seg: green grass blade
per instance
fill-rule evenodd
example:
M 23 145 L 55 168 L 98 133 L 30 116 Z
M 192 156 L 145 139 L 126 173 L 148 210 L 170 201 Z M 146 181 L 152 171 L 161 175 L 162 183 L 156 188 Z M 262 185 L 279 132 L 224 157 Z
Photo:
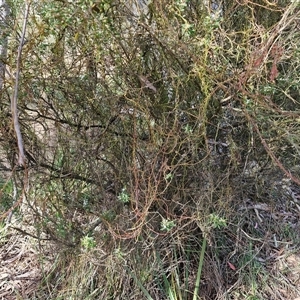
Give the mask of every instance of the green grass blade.
M 129 273 L 135 281 L 136 283 L 144 294 L 146 296 L 147 300 L 154 300 L 148 292 L 143 285 L 138 279 L 134 273 L 127 267 L 125 265 L 125 268 Z
M 204 256 L 206 248 L 207 241 L 205 237 L 203 240 L 202 247 L 199 260 L 199 264 L 197 274 L 196 282 L 193 296 L 193 300 L 197 300 L 197 297 L 199 290 L 200 281 L 202 269 L 203 268 Z

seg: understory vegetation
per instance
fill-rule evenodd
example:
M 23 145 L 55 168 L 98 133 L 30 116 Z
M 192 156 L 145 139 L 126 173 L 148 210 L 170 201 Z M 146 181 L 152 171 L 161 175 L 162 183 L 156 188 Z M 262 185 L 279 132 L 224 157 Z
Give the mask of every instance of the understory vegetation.
M 2 25 L 1 40 L 7 39 L 7 54 L 0 58 L 6 69 L 0 97 L 0 258 L 0 299 L 156 299 L 185 300 L 208 299 L 288 299 L 295 300 L 300 294 L 300 223 L 299 219 L 300 209 L 300 11 L 299 1 L 233 1 L 153 0 L 149 2 L 114 0 L 88 1 L 49 0 L 25 2 L 8 0 L 10 11 L 8 22 Z M 25 152 L 25 164 L 21 164 L 11 104 L 18 88 L 18 116 Z M 17 48 L 22 50 L 21 61 L 17 56 Z M 23 21 L 28 26 L 24 32 Z

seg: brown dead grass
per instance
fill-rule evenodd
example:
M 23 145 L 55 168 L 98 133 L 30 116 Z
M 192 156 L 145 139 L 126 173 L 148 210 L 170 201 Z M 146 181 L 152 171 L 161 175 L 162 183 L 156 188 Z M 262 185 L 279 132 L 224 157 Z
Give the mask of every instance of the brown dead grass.
M 50 251 L 46 252 L 45 248 L 49 248 L 50 243 L 44 248 L 43 243 L 38 244 L 36 239 L 28 235 L 25 235 L 13 229 L 13 226 L 20 226 L 28 232 L 28 226 L 22 226 L 22 222 L 15 221 L 14 222 L 1 228 L 0 257 L 1 261 L 0 276 L 1 285 L 0 288 L 0 299 L 33 299 L 32 297 L 39 290 L 44 278 L 48 271 L 56 254 Z M 44 251 L 40 252 L 43 247 Z
M 144 295 L 137 286 L 132 285 L 132 280 L 123 265 L 132 266 L 140 275 L 147 271 L 154 280 L 155 269 L 153 263 L 153 256 L 156 250 L 142 243 L 118 243 L 116 239 L 108 243 L 103 242 L 103 234 L 104 227 L 99 226 L 94 230 L 98 232 L 97 247 L 88 252 L 81 248 L 79 253 L 61 249 L 51 241 L 40 241 L 13 228 L 17 227 L 35 236 L 35 230 L 17 221 L 13 221 L 10 225 L 3 228 L 1 232 L 1 270 L 0 275 L 1 281 L 0 298 L 5 299 L 59 299 L 59 297 L 71 299 L 98 299 L 99 295 L 104 299 L 124 299 L 129 296 L 133 299 L 143 299 Z M 238 226 L 234 225 L 235 221 L 223 232 L 215 233 L 213 244 L 208 247 L 204 264 L 201 282 L 201 299 L 215 299 L 219 300 L 232 299 L 276 299 L 295 300 L 300 293 L 300 243 L 297 234 L 300 224 L 297 218 L 297 212 L 292 205 L 284 207 L 279 202 L 271 207 L 269 203 L 251 203 L 249 201 L 240 206 L 241 214 L 237 221 Z M 161 293 L 150 288 L 154 284 L 145 280 L 144 285 L 159 299 L 164 299 Z M 165 250 L 164 262 L 168 262 L 172 247 L 168 250 L 169 246 L 165 244 Z M 192 289 L 195 281 L 195 275 L 191 270 L 188 288 Z M 225 238 L 225 245 L 221 245 L 216 253 L 218 238 Z M 178 244 L 181 240 L 180 235 L 174 237 Z M 160 238 L 160 245 L 164 244 L 164 238 Z M 141 262 L 134 262 L 140 256 Z

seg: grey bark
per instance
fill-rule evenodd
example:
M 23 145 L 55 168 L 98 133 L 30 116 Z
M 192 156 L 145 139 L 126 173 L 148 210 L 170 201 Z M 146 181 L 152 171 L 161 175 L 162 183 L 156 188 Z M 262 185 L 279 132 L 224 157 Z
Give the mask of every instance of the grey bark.
M 11 109 L 14 127 L 17 139 L 17 141 L 19 152 L 18 164 L 21 166 L 25 166 L 25 155 L 23 141 L 19 123 L 18 114 L 17 104 L 18 96 L 19 81 L 21 65 L 21 58 L 23 45 L 24 45 L 26 29 L 28 18 L 30 6 L 30 3 L 26 3 L 25 8 L 24 16 L 23 25 L 20 43 L 19 44 L 17 56 L 17 63 L 15 77 L 15 84 L 13 96 L 11 100 Z

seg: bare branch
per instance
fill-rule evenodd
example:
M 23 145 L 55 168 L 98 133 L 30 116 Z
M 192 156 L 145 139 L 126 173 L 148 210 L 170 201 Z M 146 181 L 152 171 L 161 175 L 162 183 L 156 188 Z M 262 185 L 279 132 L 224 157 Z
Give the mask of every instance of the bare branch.
M 11 100 L 11 109 L 13 121 L 14 128 L 16 133 L 19 153 L 18 164 L 24 166 L 25 166 L 25 163 L 24 158 L 25 158 L 23 141 L 18 118 L 17 102 L 20 72 L 21 59 L 22 49 L 24 44 L 26 28 L 27 23 L 28 19 L 30 4 L 30 2 L 27 2 L 25 8 L 23 25 L 21 38 L 18 49 L 17 59 L 17 63 L 15 81 L 15 85 L 14 92 L 13 96 Z

